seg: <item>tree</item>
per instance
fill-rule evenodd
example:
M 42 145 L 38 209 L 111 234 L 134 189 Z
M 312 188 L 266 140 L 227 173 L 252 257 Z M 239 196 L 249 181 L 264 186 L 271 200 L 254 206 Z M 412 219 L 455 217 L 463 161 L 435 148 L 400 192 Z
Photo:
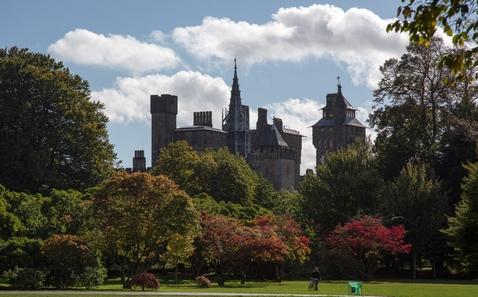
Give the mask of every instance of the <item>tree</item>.
M 440 185 L 437 181 L 430 178 L 425 165 L 413 165 L 409 163 L 403 168 L 399 177 L 387 185 L 383 200 L 383 213 L 390 222 L 397 222 L 403 223 L 407 231 L 406 240 L 413 245 L 411 254 L 412 258 L 412 278 L 416 278 L 417 255 L 426 255 L 430 248 L 435 250 L 440 248 L 439 244 L 431 244 L 434 240 L 440 237 L 440 230 L 444 225 L 446 221 L 445 215 L 447 208 L 447 202 L 446 197 L 441 190 Z M 435 272 L 437 262 L 435 258 L 430 258 L 434 272 Z
M 45 241 L 42 250 L 46 263 L 46 268 L 48 272 L 48 283 L 58 288 L 66 288 L 81 284 L 82 277 L 89 267 L 96 270 L 100 270 L 104 269 L 101 264 L 98 255 L 89 247 L 85 241 L 74 235 L 55 235 Z
M 246 204 L 252 202 L 256 194 L 258 183 L 258 176 L 250 167 L 244 158 L 238 155 L 231 153 L 226 148 L 222 148 L 215 151 L 210 151 L 208 152 L 213 158 L 217 165 L 216 171 L 212 173 L 211 180 L 211 196 L 218 200 L 229 201 L 237 203 Z
M 466 166 L 469 175 L 463 180 L 463 186 L 462 199 L 455 211 L 454 216 L 449 218 L 449 228 L 445 231 L 449 236 L 459 262 L 458 269 L 475 278 L 478 274 L 478 246 L 477 242 L 478 234 L 478 163 L 471 163 Z
M 336 152 L 327 154 L 324 163 L 317 165 L 317 174 L 308 174 L 298 188 L 303 197 L 303 204 L 302 209 L 307 223 L 315 232 L 319 231 L 322 236 L 334 229 L 336 225 L 347 221 L 352 217 L 361 212 L 374 213 L 378 210 L 377 205 L 383 186 L 383 182 L 376 167 L 375 159 L 368 144 L 360 142 Z
M 289 216 L 285 215 L 279 215 L 277 216 L 265 216 L 257 217 L 254 221 L 255 225 L 266 235 L 265 237 L 273 240 L 282 242 L 286 248 L 285 252 L 281 250 L 276 251 L 275 257 L 266 258 L 267 262 L 274 262 L 276 270 L 276 277 L 279 282 L 282 281 L 284 274 L 284 265 L 286 262 L 291 263 L 303 264 L 308 258 L 311 251 L 310 247 L 310 239 L 302 233 L 303 232 L 297 222 Z M 273 237 L 278 236 L 278 240 Z M 269 253 L 272 249 L 268 249 Z
M 374 93 L 374 106 L 368 122 L 378 133 L 375 143 L 375 148 L 380 171 L 386 179 L 391 180 L 399 175 L 402 168 L 409 162 L 426 164 L 437 173 L 447 190 L 451 207 L 458 201 L 461 181 L 466 172 L 461 164 L 476 160 L 475 148 L 478 131 L 478 109 L 476 103 L 478 96 L 478 88 L 474 77 L 475 69 L 467 69 L 467 75 L 461 80 L 455 80 L 449 70 L 439 63 L 440 59 L 449 52 L 440 39 L 434 38 L 428 47 L 412 44 L 407 48 L 407 52 L 398 59 L 388 59 L 381 68 L 383 77 Z
M 445 64 L 456 72 L 465 71 L 468 67 L 473 67 L 478 65 L 477 55 L 478 49 L 476 45 L 478 41 L 478 22 L 476 18 L 478 11 L 478 7 L 475 0 L 437 0 L 433 1 L 421 0 L 402 0 L 405 4 L 398 7 L 397 13 L 397 17 L 401 18 L 388 25 L 387 31 L 405 32 L 409 33 L 410 41 L 422 45 L 429 46 L 439 27 L 449 36 L 452 36 L 452 40 L 455 46 L 461 47 L 461 50 L 450 53 L 443 57 Z
M 155 175 L 163 174 L 171 178 L 192 197 L 205 193 L 218 201 L 229 201 L 234 203 L 238 203 L 243 205 L 253 203 L 257 193 L 258 184 L 260 180 L 256 173 L 250 168 L 245 159 L 240 156 L 231 153 L 226 149 L 210 150 L 200 153 L 196 152 L 184 141 L 179 141 L 170 144 L 161 151 L 161 155 L 156 166 L 153 171 Z M 267 197 L 260 196 L 259 199 L 267 199 Z
M 212 216 L 204 214 L 201 220 L 201 227 L 202 231 L 198 243 L 201 247 L 202 255 L 196 255 L 196 257 L 204 258 L 207 262 L 212 263 L 215 267 L 215 275 L 219 286 L 224 286 L 225 280 L 224 271 L 231 262 L 234 257 L 234 246 L 232 242 L 236 232 L 239 228 L 240 224 L 239 220 L 222 216 Z
M 224 285 L 224 276 L 226 267 L 230 267 L 240 274 L 241 283 L 245 283 L 247 273 L 253 264 L 258 265 L 270 263 L 275 264 L 277 269 L 277 278 L 281 280 L 283 273 L 281 265 L 286 262 L 304 263 L 310 251 L 308 238 L 303 235 L 301 229 L 293 219 L 283 216 L 261 216 L 247 223 L 242 222 L 236 219 L 220 216 L 202 215 L 202 233 L 197 244 L 204 258 L 215 265 L 217 281 L 220 286 Z
M 214 167 L 215 163 L 211 162 L 205 163 L 201 155 L 194 150 L 186 141 L 178 141 L 169 144 L 161 150 L 160 157 L 155 165 L 153 169 L 153 174 L 158 175 L 162 174 L 167 176 L 173 180 L 178 186 L 192 196 L 197 195 L 203 192 L 207 192 L 208 176 L 199 174 L 201 167 L 206 164 L 210 164 Z
M 115 157 L 113 146 L 109 143 L 106 126 L 107 118 L 102 112 L 102 104 L 91 101 L 88 83 L 77 75 L 73 75 L 63 65 L 46 55 L 30 52 L 26 49 L 13 48 L 0 50 L 0 140 L 0 183 L 12 190 L 37 192 L 52 188 L 65 189 L 83 189 L 93 186 L 111 174 Z
M 410 253 L 411 245 L 404 242 L 405 231 L 404 227 L 400 225 L 389 228 L 383 226 L 381 218 L 364 215 L 343 225 L 337 226 L 327 239 L 327 243 L 331 248 L 340 250 L 344 252 L 348 255 L 359 260 L 359 272 L 364 279 L 369 279 L 377 269 L 380 260 L 387 254 L 397 255 L 396 254 Z
M 380 67 L 383 77 L 374 93 L 374 106 L 368 122 L 378 131 L 375 144 L 381 170 L 387 178 L 397 177 L 401 169 L 408 161 L 415 160 L 425 163 L 431 163 L 437 156 L 438 146 L 446 124 L 448 108 L 460 100 L 459 95 L 453 87 L 445 82 L 453 80 L 450 73 L 445 67 L 438 65 L 439 60 L 446 52 L 442 41 L 438 39 L 433 39 L 429 47 L 411 45 L 407 47 L 407 52 L 399 59 L 389 59 Z
M 174 266 L 175 268 L 175 282 L 178 283 L 178 264 L 184 263 L 193 255 L 194 249 L 193 242 L 194 238 L 186 238 L 179 234 L 173 234 L 168 241 L 165 254 L 163 256 L 163 261 Z
M 181 235 L 174 240 L 184 240 L 188 242 L 198 233 L 199 216 L 193 205 L 191 198 L 170 179 L 161 175 L 157 177 L 152 176 L 147 173 L 119 173 L 102 183 L 94 194 L 92 207 L 99 228 L 102 232 L 105 252 L 120 270 L 123 283 L 127 287 L 131 275 L 148 270 L 152 265 L 159 262 L 164 254 L 173 235 Z

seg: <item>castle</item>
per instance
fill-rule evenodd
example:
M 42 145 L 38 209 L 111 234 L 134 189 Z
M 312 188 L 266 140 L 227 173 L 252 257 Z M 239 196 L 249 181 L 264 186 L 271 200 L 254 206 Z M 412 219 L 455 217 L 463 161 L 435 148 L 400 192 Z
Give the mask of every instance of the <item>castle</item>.
M 203 151 L 208 148 L 215 149 L 222 147 L 226 147 L 232 152 L 243 156 L 251 167 L 269 181 L 277 189 L 293 188 L 301 179 L 300 172 L 302 141 L 303 136 L 296 130 L 285 128 L 281 119 L 274 116 L 272 124 L 267 122 L 267 109 L 258 108 L 258 117 L 255 129 L 250 129 L 249 114 L 249 107 L 242 104 L 237 68 L 235 63 L 229 106 L 222 120 L 222 129 L 214 128 L 212 124 L 212 111 L 199 111 L 193 113 L 193 125 L 186 127 L 177 127 L 178 97 L 170 94 L 150 95 L 150 106 L 152 130 L 152 165 L 160 158 L 160 151 L 170 143 L 179 140 L 184 140 L 197 151 Z M 332 151 L 350 144 L 357 137 L 365 138 L 365 128 L 355 117 L 355 111 L 342 94 L 339 82 L 337 93 L 327 95 L 327 104 L 323 109 L 323 118 L 313 125 L 313 143 L 317 151 L 317 165 L 322 159 L 326 152 Z M 144 151 L 135 151 L 132 171 L 141 171 L 146 169 Z

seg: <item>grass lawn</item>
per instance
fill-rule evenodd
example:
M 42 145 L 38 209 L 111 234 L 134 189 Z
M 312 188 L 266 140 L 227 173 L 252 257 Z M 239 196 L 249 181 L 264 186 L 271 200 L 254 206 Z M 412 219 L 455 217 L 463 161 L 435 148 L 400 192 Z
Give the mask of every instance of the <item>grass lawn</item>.
M 404 297 L 478 297 L 478 282 L 428 282 L 424 281 L 418 282 L 409 282 L 401 280 L 402 281 L 381 281 L 367 282 L 363 283 L 363 295 L 370 295 Z M 192 281 L 184 281 L 180 284 L 174 284 L 162 283 L 159 292 L 199 292 L 203 293 L 212 292 L 226 292 L 257 293 L 280 294 L 310 294 L 315 292 L 307 290 L 307 281 L 287 281 L 282 283 L 264 282 L 249 282 L 241 286 L 239 282 L 230 281 L 226 283 L 226 287 L 222 288 L 213 285 L 213 287 L 208 289 L 199 289 Z M 344 281 L 322 281 L 319 289 L 318 294 L 323 294 L 338 295 L 347 294 L 347 283 Z M 95 290 L 101 291 L 108 290 L 117 291 L 122 291 L 121 286 L 118 281 L 111 281 Z M 77 294 L 73 293 L 68 297 L 91 296 L 95 296 L 93 292 L 91 295 Z M 7 296 L 13 296 L 3 293 L 0 290 L 0 297 Z M 97 296 L 108 297 L 110 295 L 95 295 Z M 57 297 L 60 295 L 50 295 Z M 30 295 L 20 295 L 23 296 L 32 296 Z M 44 297 L 49 295 L 40 295 Z

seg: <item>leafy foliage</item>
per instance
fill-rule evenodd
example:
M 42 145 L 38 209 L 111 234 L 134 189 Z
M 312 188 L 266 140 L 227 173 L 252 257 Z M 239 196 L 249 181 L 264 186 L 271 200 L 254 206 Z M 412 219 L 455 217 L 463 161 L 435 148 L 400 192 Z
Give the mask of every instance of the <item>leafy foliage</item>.
M 161 155 L 156 166 L 153 171 L 155 175 L 163 174 L 171 178 L 192 197 L 204 193 L 212 197 L 216 200 L 244 204 L 248 204 L 253 202 L 256 196 L 259 178 L 242 157 L 232 154 L 226 149 L 210 150 L 200 153 L 195 152 L 185 141 L 180 141 L 170 144 L 161 151 Z M 259 200 L 268 199 L 262 195 Z
M 307 224 L 324 236 L 338 224 L 346 222 L 352 217 L 361 212 L 370 213 L 375 213 L 382 188 L 383 182 L 376 167 L 375 160 L 370 147 L 364 143 L 357 143 L 348 147 L 326 155 L 325 162 L 317 166 L 317 174 L 308 174 L 298 188 L 303 197 L 303 205 L 302 209 Z
M 416 257 L 419 255 L 424 255 L 434 249 L 436 250 L 440 246 L 436 243 L 432 244 L 436 239 L 440 238 L 440 229 L 444 226 L 446 219 L 445 215 L 447 208 L 446 196 L 441 192 L 440 185 L 437 181 L 430 178 L 424 165 L 413 165 L 409 163 L 403 169 L 399 177 L 387 186 L 383 200 L 383 212 L 390 222 L 399 222 L 403 224 L 408 231 L 406 237 L 407 241 L 413 245 L 412 256 L 413 256 L 412 267 L 414 278 L 416 267 Z M 431 262 L 434 262 L 434 258 L 430 258 Z
M 446 232 L 450 236 L 452 244 L 456 253 L 456 256 L 459 261 L 459 270 L 475 277 L 478 275 L 478 244 L 476 239 L 478 238 L 478 163 L 472 163 L 467 165 L 468 175 L 465 179 L 463 185 L 463 190 L 462 199 L 455 211 L 454 216 L 449 218 L 449 227 Z
M 32 290 L 39 289 L 45 286 L 46 276 L 44 272 L 40 270 L 36 269 L 28 268 L 20 268 L 16 267 L 12 270 L 6 271 L 2 276 L 6 279 L 13 289 L 28 290 Z
M 82 277 L 91 273 L 87 268 L 99 269 L 103 269 L 98 257 L 94 251 L 89 247 L 85 241 L 74 235 L 55 235 L 45 241 L 42 249 L 42 253 L 45 258 L 48 275 L 48 283 L 58 288 L 66 288 L 82 284 Z
M 397 16 L 402 18 L 388 25 L 387 31 L 395 31 L 408 32 L 410 41 L 422 45 L 429 46 L 439 27 L 449 36 L 452 36 L 452 40 L 455 45 L 463 49 L 463 50 L 451 53 L 443 57 L 445 64 L 456 72 L 465 71 L 469 67 L 478 65 L 478 61 L 476 57 L 478 50 L 476 44 L 478 40 L 478 22 L 476 16 L 478 12 L 478 6 L 474 0 L 438 0 L 434 1 L 418 0 L 402 0 L 405 4 L 398 7 L 397 12 Z M 466 47 L 473 41 L 474 46 Z
M 450 125 L 450 106 L 454 106 L 465 98 L 476 98 L 477 94 L 473 87 L 472 80 L 467 84 L 456 83 L 452 85 L 453 79 L 449 70 L 438 63 L 447 51 L 440 39 L 433 39 L 428 47 L 416 45 L 411 45 L 407 48 L 407 52 L 399 59 L 388 59 L 380 69 L 383 77 L 374 93 L 374 107 L 369 119 L 370 124 L 379 132 L 375 143 L 381 170 L 387 178 L 397 177 L 401 169 L 406 163 L 412 160 L 430 164 L 434 164 L 439 154 L 439 145 L 444 133 Z
M 379 217 L 366 216 L 362 216 L 343 225 L 337 226 L 327 239 L 327 244 L 334 249 L 338 249 L 345 252 L 354 258 L 359 259 L 360 266 L 358 267 L 362 277 L 366 279 L 372 276 L 373 272 L 375 272 L 380 259 L 386 254 L 396 254 L 409 253 L 411 249 L 411 245 L 404 242 L 405 230 L 402 225 L 395 226 L 388 228 L 382 225 L 382 221 Z
M 88 83 L 77 75 L 73 75 L 62 64 L 45 55 L 30 52 L 26 49 L 13 48 L 0 50 L 0 140 L 0 183 L 13 190 L 37 192 L 52 188 L 65 189 L 84 189 L 95 185 L 112 172 L 115 157 L 112 146 L 109 142 L 106 128 L 107 118 L 102 112 L 103 106 L 98 102 L 91 101 Z
M 22 237 L 13 237 L 0 242 L 0 271 L 12 270 L 16 267 L 44 268 L 44 262 L 40 253 L 42 245 L 42 241 L 38 239 L 33 239 Z
M 145 288 L 156 289 L 154 290 L 159 289 L 160 285 L 160 281 L 156 278 L 154 274 L 149 273 L 145 272 L 141 272 L 134 275 L 131 279 L 131 284 L 134 288 L 134 286 L 138 286 L 142 287 L 143 292 Z
M 258 217 L 249 224 L 245 224 L 236 219 L 219 216 L 204 215 L 202 221 L 202 227 L 203 231 L 198 244 L 202 246 L 203 255 L 208 261 L 216 264 L 216 275 L 220 286 L 224 285 L 224 269 L 227 267 L 233 267 L 240 273 L 242 282 L 245 282 L 245 275 L 249 267 L 253 263 L 281 263 L 287 261 L 303 263 L 310 252 L 308 238 L 303 235 L 297 223 L 290 218 L 286 217 L 272 217 L 270 216 Z
M 199 218 L 190 197 L 176 186 L 175 182 L 164 176 L 155 177 L 145 173 L 135 173 L 131 174 L 119 173 L 100 185 L 93 198 L 93 208 L 98 225 L 101 231 L 103 244 L 109 258 L 119 267 L 125 286 L 129 277 L 135 273 L 149 269 L 153 264 L 158 263 L 160 259 L 167 251 L 167 246 L 172 244 L 169 240 L 180 240 L 185 242 L 173 244 L 183 246 L 183 250 L 188 250 L 187 246 L 191 243 L 191 239 L 198 233 Z

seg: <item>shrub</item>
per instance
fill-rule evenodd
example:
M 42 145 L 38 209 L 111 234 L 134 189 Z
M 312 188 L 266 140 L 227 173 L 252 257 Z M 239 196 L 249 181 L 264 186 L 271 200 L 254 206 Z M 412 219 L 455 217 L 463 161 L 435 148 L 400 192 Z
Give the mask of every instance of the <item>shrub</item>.
M 198 276 L 195 280 L 199 287 L 204 288 L 210 288 L 211 286 L 211 281 L 207 278 L 204 276 Z
M 101 269 L 102 267 L 97 254 L 89 247 L 85 241 L 74 235 L 54 235 L 45 241 L 42 249 L 42 253 L 45 259 L 48 276 L 48 283 L 58 288 L 65 288 L 82 285 L 82 276 L 89 278 L 90 276 L 85 275 L 89 267 L 93 269 Z M 92 282 L 97 284 L 97 281 Z M 90 279 L 87 283 L 92 280 Z
M 104 280 L 107 276 L 107 271 L 103 266 L 99 265 L 99 266 L 90 267 L 86 267 L 82 274 L 79 275 L 77 285 L 85 287 L 89 289 L 90 288 L 96 287 L 102 284 Z
M 17 289 L 38 289 L 42 288 L 45 284 L 46 276 L 44 272 L 42 271 L 30 268 L 21 268 L 15 267 L 15 269 L 4 272 L 2 276 L 7 279 L 8 283 L 10 284 L 12 288 Z
M 160 285 L 160 284 L 159 280 L 155 277 L 155 275 L 150 273 L 145 272 L 139 273 L 138 273 L 134 275 L 131 279 L 131 286 L 141 286 L 143 291 L 146 288 L 155 289 L 159 289 Z

